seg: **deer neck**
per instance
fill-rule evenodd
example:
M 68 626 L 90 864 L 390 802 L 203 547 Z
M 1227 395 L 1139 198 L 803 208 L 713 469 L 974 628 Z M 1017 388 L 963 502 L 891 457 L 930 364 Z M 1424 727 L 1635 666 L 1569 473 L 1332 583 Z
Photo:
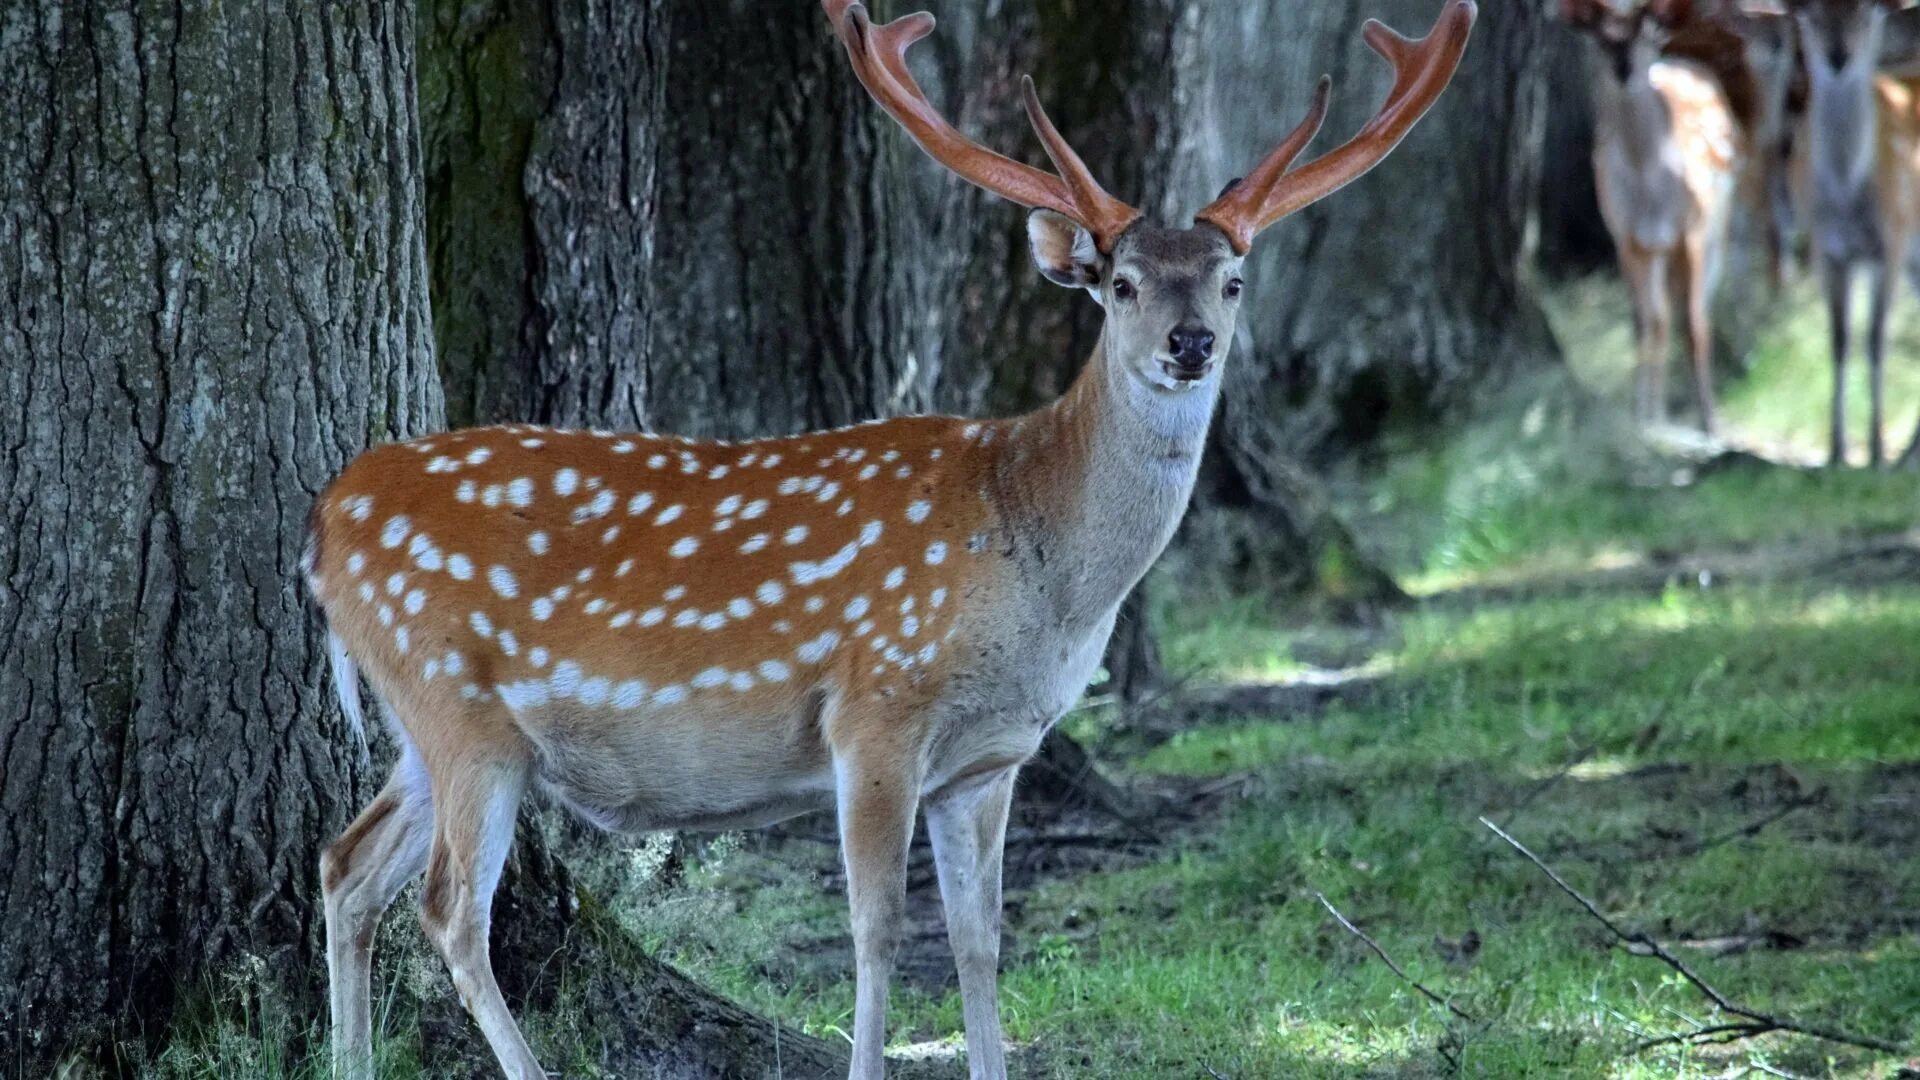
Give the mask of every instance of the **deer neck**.
M 1013 422 L 995 477 L 1012 526 L 1012 552 L 1028 585 L 1043 593 L 1061 614 L 1063 622 L 1093 624 L 1112 613 L 1168 543 L 1188 505 L 1219 389 L 1218 377 L 1182 394 L 1168 395 L 1146 386 L 1107 357 L 1103 338 L 1070 390 L 1052 405 Z
M 1836 72 L 1822 71 L 1819 64 L 1813 64 L 1806 125 L 1809 133 L 1808 152 L 1816 188 L 1824 202 L 1842 206 L 1865 189 L 1871 180 L 1878 134 L 1874 76 L 1875 66 L 1869 62 L 1855 62 Z
M 1599 145 L 1620 156 L 1639 171 L 1663 164 L 1672 144 L 1673 120 L 1668 103 L 1653 82 L 1651 63 L 1637 63 L 1624 82 L 1606 71 L 1595 72 L 1595 120 Z

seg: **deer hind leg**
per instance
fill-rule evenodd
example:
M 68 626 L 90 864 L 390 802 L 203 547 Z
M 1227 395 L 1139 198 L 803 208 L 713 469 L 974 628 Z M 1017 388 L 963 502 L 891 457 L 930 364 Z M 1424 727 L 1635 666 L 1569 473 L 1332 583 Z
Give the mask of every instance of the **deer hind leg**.
M 433 817 L 431 797 L 420 758 L 409 744 L 382 791 L 322 855 L 321 870 L 327 936 L 331 1015 L 331 1038 L 335 1075 L 347 1079 L 373 1076 L 372 1029 L 370 995 L 372 940 L 382 915 L 405 884 L 420 874 L 426 864 Z
M 1695 388 L 1703 430 L 1709 435 L 1718 434 L 1717 412 L 1712 379 L 1712 347 L 1710 297 L 1713 277 L 1712 256 L 1707 235 L 1703 229 L 1687 239 L 1683 254 L 1675 263 L 1676 283 L 1686 305 L 1689 344 Z
M 921 776 L 917 751 L 902 740 L 898 720 L 888 720 L 891 729 L 870 723 L 852 745 L 834 746 L 837 810 L 850 905 L 856 969 L 856 998 L 853 1051 L 849 1075 L 853 1080 L 880 1080 L 884 1073 L 885 1013 L 892 968 L 904 921 L 907 852 L 913 832 Z
M 1830 467 L 1840 468 L 1846 465 L 1846 372 L 1848 359 L 1851 288 L 1851 268 L 1843 259 L 1827 258 L 1823 263 L 1823 279 L 1829 311 L 1833 382 L 1833 392 L 1831 404 Z
M 949 937 L 961 984 L 970 1080 L 1005 1080 L 1006 1068 L 997 1001 L 997 971 L 1000 941 L 1002 860 L 1007 819 L 1016 770 L 1010 769 L 929 801 L 927 808 L 928 833 L 934 850 Z
M 482 1032 L 505 1074 L 515 1078 L 541 1078 L 545 1076 L 505 1003 L 492 972 L 487 944 L 492 899 L 511 844 L 517 813 L 531 770 L 524 751 L 485 756 L 474 746 L 465 756 L 445 764 L 435 761 L 433 780 L 436 825 L 421 902 L 422 925 L 449 968 L 457 993 Z

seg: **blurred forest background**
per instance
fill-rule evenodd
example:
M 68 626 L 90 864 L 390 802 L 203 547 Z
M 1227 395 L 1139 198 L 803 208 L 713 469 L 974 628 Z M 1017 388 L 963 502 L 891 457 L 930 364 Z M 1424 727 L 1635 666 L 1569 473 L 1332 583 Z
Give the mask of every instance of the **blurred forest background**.
M 1769 289 L 1752 222 L 1736 221 L 1716 349 L 1727 442 L 1644 433 L 1626 420 L 1632 323 L 1593 204 L 1587 47 L 1536 0 L 1487 2 L 1459 76 L 1428 118 L 1378 171 L 1262 238 L 1199 492 L 1173 549 L 1128 608 L 1107 673 L 1030 770 L 1009 844 L 1005 1011 L 1023 1076 L 1902 1075 L 1920 998 L 1920 586 L 1914 474 L 1809 469 L 1825 447 L 1826 327 L 1810 280 Z M 309 499 L 359 450 L 394 437 L 504 419 L 744 438 L 928 410 L 1005 416 L 1064 390 L 1099 331 L 1099 310 L 1030 269 L 1021 212 L 959 183 L 922 157 L 860 90 L 813 0 L 277 0 L 203 7 L 95 0 L 17 0 L 0 15 L 0 1072 L 204 1077 L 325 1075 L 317 853 L 378 787 L 385 748 L 356 745 L 330 693 L 322 634 L 295 572 Z M 805 1076 L 842 1070 L 852 971 L 830 826 L 808 818 L 763 834 L 608 841 L 541 814 L 526 820 L 495 918 L 497 968 L 541 1055 L 569 1075 Z M 1386 67 L 1359 42 L 1364 17 L 1420 33 L 1436 2 L 942 0 L 915 70 L 944 111 L 990 146 L 1039 162 L 1018 98 L 1023 72 L 1105 185 L 1168 223 L 1182 222 L 1290 128 L 1323 70 L 1336 80 L 1328 132 L 1352 132 L 1385 94 Z M 386 1075 L 469 1075 L 491 1067 L 403 901 L 382 932 L 378 978 Z M 905 1075 L 958 1076 L 959 1002 L 921 848 L 894 1030 Z M 1667 944 L 1725 996 L 1716 1004 L 1658 960 L 1634 954 L 1475 818 L 1503 825 L 1623 924 Z M 1887 426 L 1896 446 L 1920 413 L 1920 317 L 1896 318 Z M 1450 1005 L 1437 1006 L 1378 960 L 1358 928 Z

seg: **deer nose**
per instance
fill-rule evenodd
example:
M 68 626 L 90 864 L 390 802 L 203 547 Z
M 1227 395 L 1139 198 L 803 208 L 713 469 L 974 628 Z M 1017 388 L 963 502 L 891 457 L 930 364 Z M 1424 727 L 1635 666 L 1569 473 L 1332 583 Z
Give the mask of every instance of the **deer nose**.
M 1203 327 L 1181 326 L 1174 329 L 1169 336 L 1169 348 L 1172 359 L 1180 366 L 1192 369 L 1200 368 L 1210 359 L 1215 337 L 1213 332 Z
M 1849 59 L 1849 54 L 1845 44 L 1837 44 L 1830 47 L 1829 52 L 1829 66 L 1836 71 L 1846 67 Z

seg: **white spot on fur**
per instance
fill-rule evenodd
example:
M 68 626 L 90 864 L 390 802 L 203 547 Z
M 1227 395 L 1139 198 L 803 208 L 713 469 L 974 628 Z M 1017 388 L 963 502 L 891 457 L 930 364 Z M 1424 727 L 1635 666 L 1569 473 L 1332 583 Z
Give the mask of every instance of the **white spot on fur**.
M 758 673 L 763 680 L 773 683 L 781 683 L 787 681 L 791 674 L 791 668 L 786 663 L 776 660 L 769 660 L 761 663 L 758 667 Z
M 535 599 L 530 606 L 530 614 L 537 621 L 548 621 L 555 612 L 555 603 L 551 598 L 543 596 Z
M 456 500 L 464 504 L 470 504 L 477 500 L 478 494 L 477 483 L 473 479 L 462 480 L 456 490 Z
M 488 570 L 488 579 L 491 586 L 496 593 L 505 598 L 511 599 L 517 596 L 519 592 L 517 580 L 510 570 L 506 566 L 496 565 Z
M 475 611 L 470 614 L 469 619 L 470 626 L 477 635 L 483 638 L 490 638 L 494 632 L 491 621 L 483 612 Z
M 907 507 L 906 516 L 909 522 L 916 524 L 924 522 L 931 512 L 931 504 L 925 500 L 916 500 Z
M 943 541 L 933 541 L 926 550 L 925 560 L 928 565 L 937 565 L 945 561 L 949 546 Z
M 396 515 L 388 520 L 384 525 L 381 536 L 381 543 L 384 548 L 391 549 L 399 547 L 405 540 L 411 529 L 410 519 L 404 515 Z
M 731 516 L 739 511 L 743 500 L 740 495 L 735 494 L 724 497 L 716 506 L 714 512 L 716 516 L 723 517 Z
M 631 516 L 638 516 L 644 513 L 654 503 L 654 495 L 649 492 L 642 492 L 630 497 L 627 506 L 627 513 Z
M 552 484 L 555 494 L 564 497 L 572 495 L 577 489 L 580 481 L 579 473 L 571 467 L 558 470 L 553 477 Z
M 363 553 L 356 551 L 349 556 L 346 566 L 349 573 L 357 577 L 363 572 L 366 564 L 366 558 Z
M 653 702 L 660 705 L 668 705 L 675 704 L 685 701 L 688 695 L 686 688 L 678 684 L 671 684 L 654 691 Z
M 888 572 L 884 581 L 884 587 L 888 590 L 895 590 L 901 587 L 904 583 L 907 572 L 903 566 L 897 566 Z
M 669 555 L 676 558 L 687 558 L 699 549 L 699 541 L 694 537 L 688 536 L 677 540 L 669 549 Z
M 639 618 L 640 626 L 649 627 L 657 625 L 665 619 L 666 613 L 665 609 L 661 607 L 656 607 L 646 610 Z
M 369 518 L 373 504 L 372 497 L 364 495 L 352 495 L 341 499 L 339 505 L 355 522 L 364 522 Z
M 524 508 L 531 506 L 534 498 L 534 483 L 530 477 L 518 477 L 507 484 L 507 498 L 515 507 Z
M 933 590 L 929 597 L 929 602 L 932 607 L 937 609 L 943 606 L 948 594 L 948 589 L 944 587 L 940 587 Z
M 762 604 L 770 606 L 780 603 L 785 598 L 786 592 L 784 586 L 776 580 L 769 580 L 762 583 L 756 591 L 756 596 Z
M 848 602 L 843 612 L 844 618 L 848 621 L 853 621 L 862 618 L 870 609 L 870 600 L 864 595 L 858 595 Z
M 663 509 L 653 522 L 657 526 L 663 526 L 672 522 L 681 517 L 685 509 L 684 505 L 676 503 Z
M 840 634 L 834 630 L 828 630 L 800 645 L 796 651 L 797 658 L 806 664 L 818 664 L 836 647 L 840 640 Z
M 471 580 L 474 575 L 474 569 L 471 559 L 463 554 L 456 553 L 446 557 L 446 570 L 457 580 L 465 581 Z
M 548 648 L 537 646 L 530 649 L 528 658 L 530 665 L 536 668 L 543 668 L 547 665 L 550 656 Z
M 465 457 L 466 465 L 475 466 L 482 464 L 491 458 L 492 452 L 489 448 L 482 446 L 469 451 Z
M 738 548 L 739 552 L 743 554 L 751 554 L 762 550 L 768 546 L 770 538 L 766 533 L 759 533 L 751 537 Z
M 802 543 L 807 537 L 809 533 L 808 527 L 804 525 L 796 525 L 789 528 L 783 536 L 783 542 L 790 546 Z
M 406 612 L 412 615 L 418 615 L 424 610 L 426 599 L 426 594 L 422 589 L 416 588 L 408 592 L 403 605 Z
M 536 531 L 528 535 L 527 543 L 531 552 L 536 555 L 545 555 L 548 551 L 550 546 L 549 535 L 544 531 Z

